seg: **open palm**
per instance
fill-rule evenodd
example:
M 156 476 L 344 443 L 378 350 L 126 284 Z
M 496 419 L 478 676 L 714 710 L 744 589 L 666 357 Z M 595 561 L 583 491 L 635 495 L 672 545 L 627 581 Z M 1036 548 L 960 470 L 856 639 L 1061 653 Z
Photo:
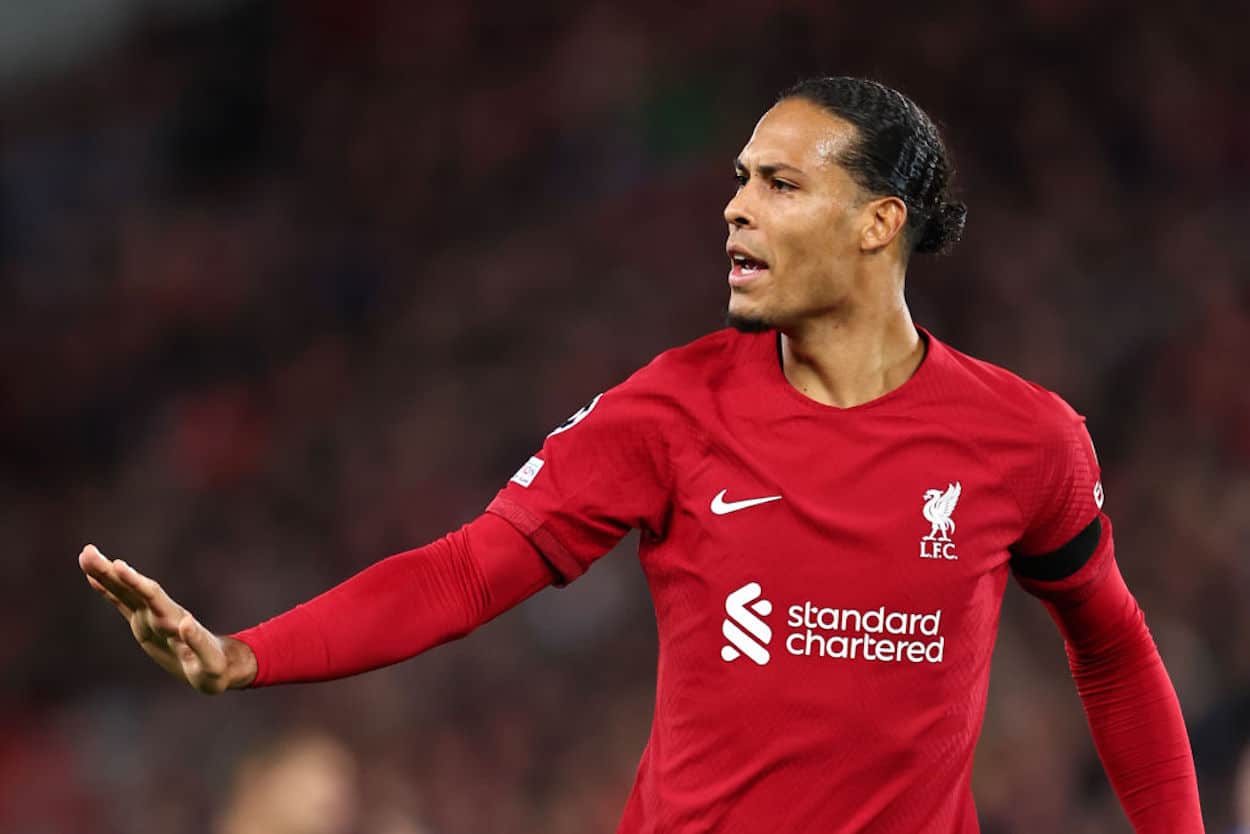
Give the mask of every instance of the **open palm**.
M 158 583 L 137 571 L 121 559 L 109 560 L 93 545 L 88 544 L 80 553 L 79 564 L 90 586 L 109 601 L 128 622 L 135 639 L 147 654 L 168 672 L 204 694 L 217 694 L 231 687 L 245 686 L 255 674 L 253 657 L 250 675 L 246 669 L 250 651 L 244 657 L 223 639 L 213 634 L 164 591 Z M 239 646 L 238 641 L 228 641 Z

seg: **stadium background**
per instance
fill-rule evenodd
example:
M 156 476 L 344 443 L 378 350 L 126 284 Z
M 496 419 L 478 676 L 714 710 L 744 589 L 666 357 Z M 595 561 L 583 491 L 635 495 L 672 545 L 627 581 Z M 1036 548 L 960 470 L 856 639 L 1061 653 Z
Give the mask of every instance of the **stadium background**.
M 656 354 L 719 326 L 726 295 L 721 208 L 733 188 L 730 161 L 777 90 L 809 73 L 868 74 L 906 90 L 944 126 L 971 214 L 965 240 L 948 259 L 914 261 L 908 285 L 914 316 L 950 343 L 1058 390 L 1088 417 L 1100 454 L 1124 572 L 1144 607 L 1180 695 L 1193 737 L 1210 831 L 1234 826 L 1238 759 L 1250 733 L 1250 388 L 1243 377 L 1250 348 L 1250 60 L 1245 9 L 1230 1 L 1173 8 L 1123 1 L 954 2 L 925 12 L 870 3 L 640 3 L 174 2 L 49 0 L 0 8 L 0 503 L 5 597 L 0 622 L 0 831 L 16 834 L 227 832 L 222 803 L 240 801 L 243 757 L 302 727 L 328 733 L 341 748 L 310 782 L 274 782 L 287 803 L 320 809 L 296 834 L 448 834 L 613 832 L 650 724 L 655 656 L 654 619 L 629 541 L 567 590 L 549 590 L 467 639 L 390 670 L 340 682 L 202 699 L 165 678 L 134 646 L 123 623 L 81 580 L 74 557 L 87 540 L 151 573 L 214 629 L 238 629 L 292 605 L 378 558 L 426 542 L 476 515 L 555 423 Z M 974 781 L 986 834 L 1128 832 L 1096 761 L 1056 631 L 1036 603 L 1012 587 L 1007 599 Z

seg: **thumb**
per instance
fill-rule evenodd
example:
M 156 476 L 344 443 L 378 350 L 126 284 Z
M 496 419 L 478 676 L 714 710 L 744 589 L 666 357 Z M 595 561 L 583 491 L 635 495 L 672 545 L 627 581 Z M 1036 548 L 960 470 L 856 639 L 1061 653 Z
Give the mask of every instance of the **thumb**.
M 202 673 L 211 676 L 219 676 L 225 672 L 226 659 L 220 640 L 188 613 L 182 619 L 178 625 L 179 636 L 194 655 Z

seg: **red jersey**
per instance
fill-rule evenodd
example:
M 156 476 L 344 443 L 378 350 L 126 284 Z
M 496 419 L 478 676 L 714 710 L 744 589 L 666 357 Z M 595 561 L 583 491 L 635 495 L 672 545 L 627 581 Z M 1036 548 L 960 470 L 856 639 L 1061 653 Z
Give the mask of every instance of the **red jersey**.
M 567 582 L 576 578 L 632 528 L 641 528 L 640 558 L 653 597 L 660 638 L 654 725 L 618 832 L 635 834 L 794 832 L 900 834 L 969 834 L 978 830 L 970 783 L 973 755 L 984 712 L 991 657 L 1010 559 L 1059 549 L 1099 517 L 1102 495 L 1096 458 L 1081 418 L 1053 393 L 946 346 L 923 330 L 927 355 L 907 383 L 875 400 L 847 410 L 825 406 L 800 394 L 783 376 L 776 333 L 745 335 L 727 329 L 666 353 L 586 406 L 555 431 L 488 507 L 523 532 Z

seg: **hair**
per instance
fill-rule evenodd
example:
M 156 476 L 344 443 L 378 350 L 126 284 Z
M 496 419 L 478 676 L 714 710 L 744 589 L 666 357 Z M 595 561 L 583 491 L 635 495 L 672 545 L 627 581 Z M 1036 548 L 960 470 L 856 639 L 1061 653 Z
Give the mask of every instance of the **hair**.
M 798 98 L 815 104 L 853 125 L 857 132 L 856 140 L 840 154 L 837 160 L 861 187 L 873 194 L 897 196 L 908 208 L 904 242 L 909 252 L 944 254 L 961 238 L 968 210 L 963 203 L 951 201 L 948 189 L 954 174 L 953 163 L 936 126 L 918 105 L 902 93 L 874 81 L 850 77 L 824 77 L 804 80 L 782 92 L 777 101 Z

